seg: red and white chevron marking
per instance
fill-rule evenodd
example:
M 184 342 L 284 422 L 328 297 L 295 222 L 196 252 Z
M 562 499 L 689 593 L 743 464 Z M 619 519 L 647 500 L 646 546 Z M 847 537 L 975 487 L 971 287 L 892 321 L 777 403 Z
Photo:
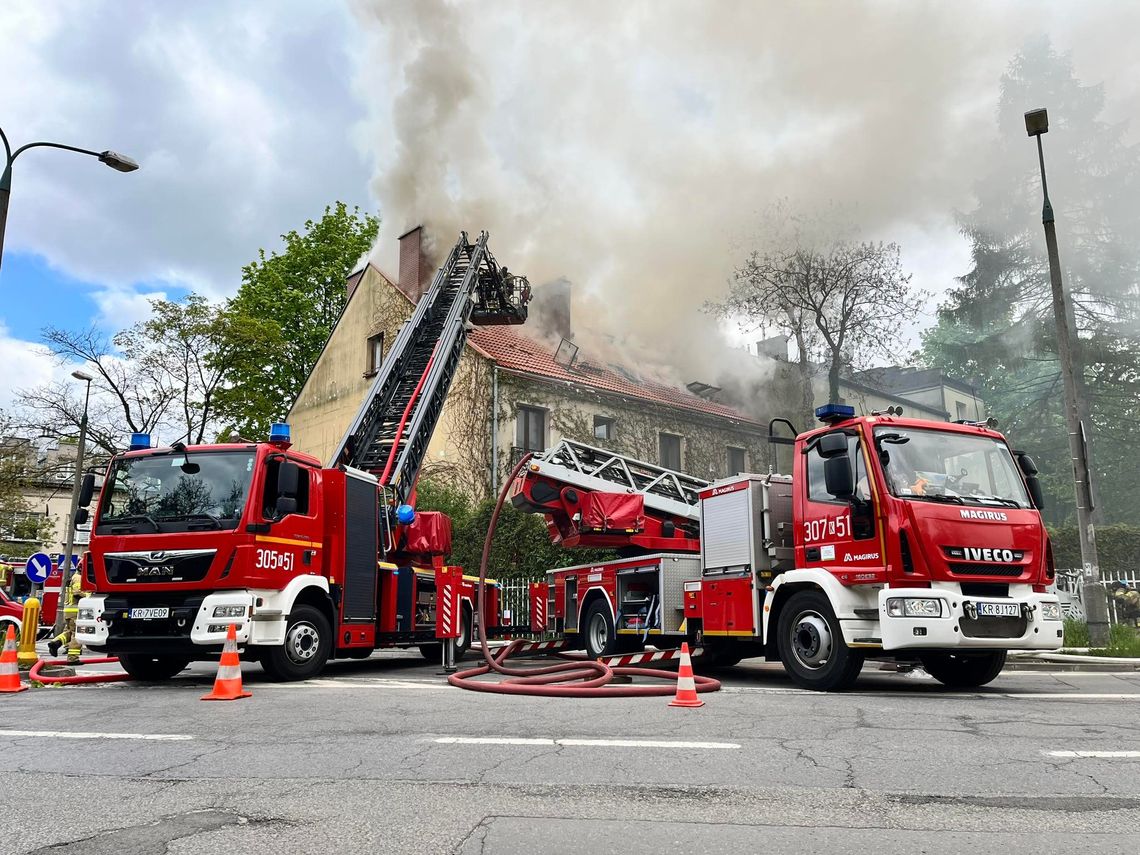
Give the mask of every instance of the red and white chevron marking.
M 452 588 L 449 584 L 442 587 L 440 607 L 441 608 L 443 637 L 453 637 L 453 629 L 455 625 L 455 617 L 453 611 L 454 602 Z
M 637 653 L 605 657 L 600 658 L 602 662 L 611 667 L 616 667 L 646 664 L 656 662 L 661 662 L 679 659 L 681 652 L 678 648 L 673 650 L 647 651 Z M 699 653 L 699 648 L 690 654 L 694 656 Z

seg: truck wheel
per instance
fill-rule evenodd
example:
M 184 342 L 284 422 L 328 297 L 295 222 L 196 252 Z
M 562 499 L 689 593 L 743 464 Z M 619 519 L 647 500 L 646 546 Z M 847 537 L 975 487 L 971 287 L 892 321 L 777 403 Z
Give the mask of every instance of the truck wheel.
M 461 659 L 470 647 L 473 635 L 472 624 L 472 614 L 470 609 L 464 604 L 463 609 L 463 617 L 460 628 L 460 635 L 456 640 L 456 660 Z M 418 645 L 418 650 L 425 659 L 434 663 L 442 662 L 442 642 L 432 642 Z
M 580 634 L 583 641 L 586 654 L 590 659 L 611 655 L 617 650 L 617 639 L 614 624 L 608 608 L 602 599 L 596 599 L 587 610 L 582 621 Z
M 947 687 L 956 688 L 972 688 L 987 684 L 996 678 L 1003 669 L 1007 655 L 1005 651 L 983 653 L 952 653 L 923 655 L 921 662 L 926 671 Z
M 156 682 L 165 681 L 175 676 L 187 667 L 190 661 L 190 657 L 174 656 L 153 656 L 142 654 L 124 654 L 118 656 L 120 666 L 135 680 L 146 682 Z
M 844 641 L 840 625 L 825 594 L 817 590 L 804 590 L 794 593 L 781 610 L 777 629 L 780 658 L 794 683 L 802 687 L 822 691 L 834 691 L 849 688 L 856 680 L 861 670 L 864 659 L 862 652 L 848 647 Z
M 323 669 L 330 655 L 332 644 L 331 629 L 325 615 L 315 607 L 303 604 L 295 606 L 287 621 L 284 644 L 263 649 L 260 658 L 262 666 L 271 680 L 279 682 L 297 681 L 314 677 Z

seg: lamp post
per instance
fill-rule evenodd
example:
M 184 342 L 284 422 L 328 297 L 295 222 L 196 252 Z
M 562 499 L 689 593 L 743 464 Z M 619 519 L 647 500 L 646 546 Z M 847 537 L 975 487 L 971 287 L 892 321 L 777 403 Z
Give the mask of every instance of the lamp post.
M 0 141 L 4 146 L 5 162 L 3 171 L 0 175 L 0 265 L 2 263 L 7 214 L 11 189 L 12 166 L 16 158 L 26 150 L 37 147 L 55 148 L 95 157 L 101 162 L 120 172 L 131 172 L 139 169 L 139 164 L 130 157 L 108 150 L 100 152 L 52 142 L 34 142 L 26 144 L 13 151 L 4 132 L 0 128 Z
M 61 587 L 55 622 L 55 634 L 59 634 L 63 629 L 64 619 L 63 603 L 71 581 L 72 571 L 71 565 L 74 549 L 75 519 L 77 511 L 83 473 L 82 469 L 88 420 L 88 407 L 91 384 L 94 377 L 81 370 L 72 371 L 71 376 L 86 383 L 85 399 L 78 440 L 73 485 L 69 515 L 67 519 L 67 531 L 61 577 Z
M 1073 469 L 1079 540 L 1083 572 L 1081 599 L 1089 628 L 1090 646 L 1103 648 L 1108 642 L 1108 615 L 1106 591 L 1101 580 L 1092 518 L 1093 494 L 1085 437 L 1085 428 L 1080 418 L 1081 404 L 1074 369 L 1073 350 L 1071 340 L 1069 299 L 1062 282 L 1054 214 L 1048 193 L 1041 135 L 1048 133 L 1048 117 L 1045 107 L 1025 112 L 1025 124 L 1028 135 L 1036 138 L 1043 194 L 1042 219 L 1047 246 L 1058 354 L 1064 390 L 1064 410 Z

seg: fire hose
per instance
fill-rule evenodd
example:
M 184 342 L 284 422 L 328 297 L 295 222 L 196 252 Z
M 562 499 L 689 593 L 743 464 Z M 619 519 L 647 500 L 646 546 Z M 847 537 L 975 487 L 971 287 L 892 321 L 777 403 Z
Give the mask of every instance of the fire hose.
M 449 675 L 448 682 L 453 686 L 475 691 L 506 694 L 573 698 L 667 696 L 674 694 L 677 674 L 666 670 L 626 666 L 613 667 L 598 661 L 584 659 L 544 666 L 524 668 L 507 666 L 506 661 L 525 641 L 517 639 L 493 655 L 489 649 L 484 621 L 478 621 L 479 637 L 484 664 Z M 532 455 L 526 454 L 516 464 L 506 479 L 491 516 L 481 556 L 476 609 L 482 614 L 485 592 L 485 584 L 492 541 L 502 507 L 512 484 Z M 671 685 L 642 685 L 612 684 L 615 677 L 643 677 L 668 680 Z M 696 692 L 700 693 L 716 691 L 722 686 L 716 679 L 695 675 Z M 476 679 L 493 672 L 508 678 L 498 681 Z
M 113 672 L 87 675 L 59 676 L 42 675 L 39 670 L 45 666 L 85 665 L 114 663 L 119 661 L 117 657 L 85 657 L 76 662 L 64 659 L 51 661 L 40 659 L 33 665 L 28 674 L 29 680 L 45 684 L 74 685 L 124 681 L 132 679 L 126 672 Z

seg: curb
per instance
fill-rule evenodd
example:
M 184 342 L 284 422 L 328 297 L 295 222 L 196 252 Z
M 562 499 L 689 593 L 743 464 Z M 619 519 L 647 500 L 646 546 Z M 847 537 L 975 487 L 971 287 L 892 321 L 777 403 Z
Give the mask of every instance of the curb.
M 1110 657 L 1040 652 L 1011 652 L 1006 667 L 1024 670 L 1045 670 L 1050 666 L 1066 666 L 1070 669 L 1097 672 L 1110 671 L 1140 671 L 1140 658 Z

